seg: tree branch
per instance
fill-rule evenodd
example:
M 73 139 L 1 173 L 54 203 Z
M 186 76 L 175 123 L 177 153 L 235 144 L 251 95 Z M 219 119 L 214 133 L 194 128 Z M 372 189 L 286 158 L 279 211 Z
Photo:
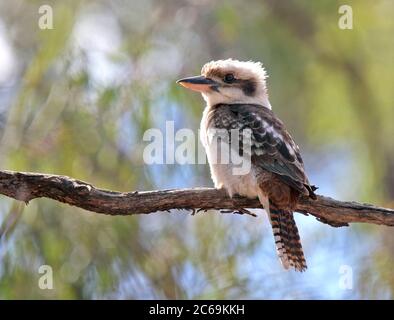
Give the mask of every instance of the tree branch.
M 85 182 L 64 176 L 36 173 L 31 173 L 7 171 L 0 171 L 0 194 L 28 203 L 32 199 L 43 197 L 49 198 L 94 212 L 112 215 L 122 215 L 145 214 L 160 211 L 168 211 L 172 209 L 180 209 L 204 211 L 211 209 L 228 209 L 222 212 L 232 212 L 240 214 L 254 214 L 243 208 L 261 208 L 259 201 L 238 196 L 229 199 L 224 190 L 218 190 L 211 188 L 203 188 L 133 192 L 124 193 L 99 189 Z M 297 207 L 297 211 L 305 214 L 309 213 L 314 216 L 320 221 L 336 227 L 345 226 L 349 223 L 359 222 L 383 225 L 394 226 L 394 210 L 355 202 L 343 202 L 319 195 L 317 200 L 302 198 Z

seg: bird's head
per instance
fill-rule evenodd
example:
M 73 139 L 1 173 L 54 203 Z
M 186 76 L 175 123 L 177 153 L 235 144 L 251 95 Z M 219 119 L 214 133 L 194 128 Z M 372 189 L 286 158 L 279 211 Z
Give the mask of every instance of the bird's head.
M 200 76 L 184 78 L 177 81 L 181 85 L 192 90 L 200 92 L 208 105 L 213 105 L 221 103 L 231 104 L 238 103 L 245 103 L 260 104 L 271 109 L 268 99 L 266 80 L 267 76 L 265 71 L 260 62 L 254 62 L 250 61 L 244 62 L 231 59 L 207 62 L 203 67 Z

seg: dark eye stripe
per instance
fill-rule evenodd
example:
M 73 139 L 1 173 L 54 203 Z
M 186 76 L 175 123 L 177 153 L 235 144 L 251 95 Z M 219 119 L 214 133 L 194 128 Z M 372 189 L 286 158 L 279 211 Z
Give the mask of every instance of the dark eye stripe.
M 256 88 L 256 82 L 250 79 L 248 80 L 237 79 L 232 73 L 228 73 L 221 77 L 223 77 L 223 81 L 228 84 L 231 85 L 237 84 L 246 96 L 252 96 L 255 94 Z
M 250 80 L 245 80 L 241 81 L 241 88 L 245 95 L 249 96 L 253 96 L 256 90 L 256 85 L 254 81 Z

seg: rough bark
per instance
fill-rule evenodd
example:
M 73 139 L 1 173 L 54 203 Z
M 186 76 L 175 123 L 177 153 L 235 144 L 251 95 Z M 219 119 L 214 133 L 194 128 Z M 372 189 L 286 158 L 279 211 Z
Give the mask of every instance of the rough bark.
M 161 211 L 168 211 L 172 209 L 185 209 L 193 212 L 217 209 L 224 213 L 232 212 L 240 214 L 256 215 L 244 208 L 262 208 L 257 199 L 249 199 L 237 196 L 229 198 L 224 190 L 218 190 L 210 188 L 176 189 L 170 190 L 119 192 L 100 189 L 88 183 L 65 176 L 37 173 L 33 173 L 6 171 L 0 171 L 0 194 L 28 203 L 32 199 L 43 197 L 52 199 L 93 212 L 111 215 L 122 215 L 145 214 Z M 297 207 L 297 212 L 313 215 L 320 221 L 336 227 L 343 226 L 356 222 L 377 224 L 381 225 L 394 226 L 394 210 L 355 202 L 346 202 L 319 195 L 317 200 L 302 198 Z

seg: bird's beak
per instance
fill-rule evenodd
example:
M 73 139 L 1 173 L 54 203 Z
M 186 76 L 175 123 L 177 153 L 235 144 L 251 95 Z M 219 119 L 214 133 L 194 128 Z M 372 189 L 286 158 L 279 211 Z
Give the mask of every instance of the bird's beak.
M 211 90 L 209 89 L 217 90 L 218 84 L 218 83 L 210 79 L 203 76 L 193 76 L 195 77 L 190 77 L 181 79 L 177 81 L 177 83 L 185 87 L 195 91 L 201 92 L 205 92 Z

